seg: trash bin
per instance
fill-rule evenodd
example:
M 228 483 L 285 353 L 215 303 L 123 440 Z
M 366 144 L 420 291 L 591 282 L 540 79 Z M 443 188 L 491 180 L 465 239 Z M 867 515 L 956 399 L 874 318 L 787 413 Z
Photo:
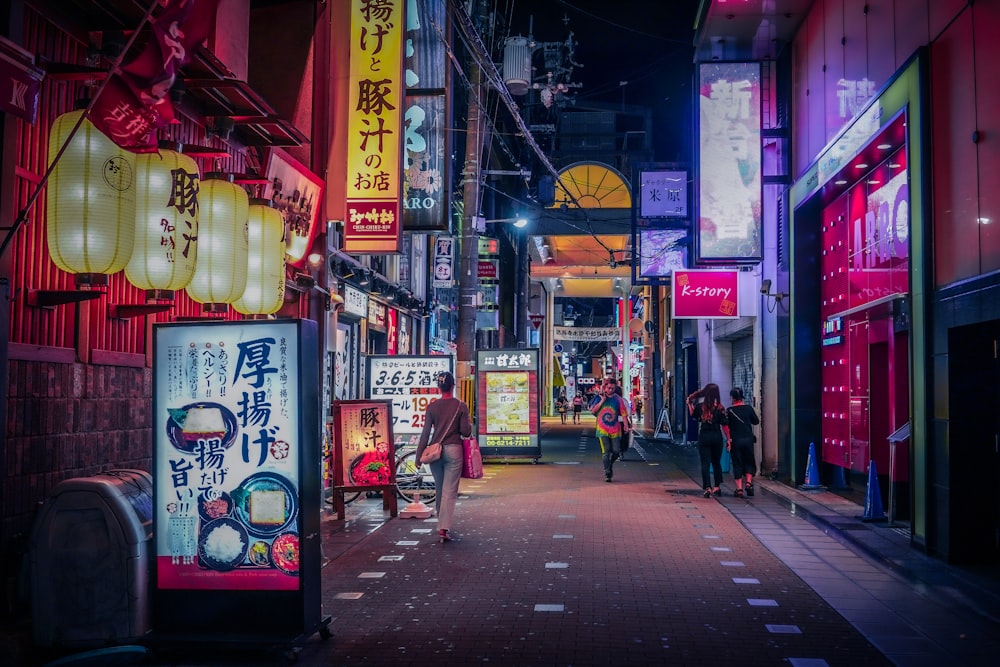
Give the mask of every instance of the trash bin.
M 104 472 L 90 477 L 68 479 L 56 485 L 44 503 L 35 521 L 29 546 L 33 635 L 37 645 L 82 648 L 125 643 L 145 635 L 149 630 L 149 576 L 148 553 L 152 531 L 152 476 L 145 471 L 124 469 Z

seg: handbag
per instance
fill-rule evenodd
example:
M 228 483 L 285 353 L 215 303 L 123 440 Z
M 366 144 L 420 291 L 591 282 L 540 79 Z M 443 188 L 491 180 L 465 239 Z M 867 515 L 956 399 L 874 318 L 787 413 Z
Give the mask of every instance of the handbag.
M 467 479 L 480 479 L 484 476 L 483 461 L 477 437 L 463 438 L 463 465 L 461 477 Z
M 441 458 L 443 450 L 443 443 L 439 440 L 427 445 L 423 451 L 419 463 L 423 464 L 435 462 Z M 459 409 L 456 409 L 448 423 L 446 428 L 440 431 L 442 438 L 449 432 L 453 424 L 459 413 Z M 435 435 L 438 435 L 437 429 L 435 429 Z

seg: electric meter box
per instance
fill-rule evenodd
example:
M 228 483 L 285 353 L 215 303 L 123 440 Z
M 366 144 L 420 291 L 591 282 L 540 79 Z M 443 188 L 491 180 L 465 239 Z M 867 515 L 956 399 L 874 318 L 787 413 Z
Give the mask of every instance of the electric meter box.
M 36 645 L 84 648 L 126 643 L 146 635 L 150 628 L 149 552 L 152 534 L 152 476 L 145 471 L 123 469 L 109 471 L 89 477 L 64 480 L 56 485 L 44 503 L 35 521 L 29 547 L 33 633 Z

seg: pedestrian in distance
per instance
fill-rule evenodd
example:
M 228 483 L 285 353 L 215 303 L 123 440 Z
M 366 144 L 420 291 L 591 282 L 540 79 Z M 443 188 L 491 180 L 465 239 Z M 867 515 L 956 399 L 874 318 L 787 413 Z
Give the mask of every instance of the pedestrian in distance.
M 572 403 L 573 411 L 573 423 L 577 424 L 581 423 L 582 417 L 583 398 L 579 391 L 574 396 Z
M 462 470 L 464 454 L 462 440 L 472 436 L 471 418 L 468 407 L 464 402 L 454 396 L 455 378 L 450 372 L 440 372 L 437 377 L 436 383 L 441 394 L 440 398 L 431 402 L 425 413 L 425 420 L 415 454 L 417 462 L 421 461 L 425 450 L 433 434 L 433 441 L 443 444 L 440 458 L 428 464 L 435 482 L 436 492 L 435 506 L 438 523 L 438 532 L 441 543 L 452 541 L 451 530 Z
M 613 477 L 613 464 L 620 457 L 622 437 L 631 430 L 631 422 L 629 409 L 625 400 L 616 393 L 617 383 L 614 378 L 606 378 L 602 384 L 603 395 L 599 394 L 592 401 L 589 407 L 590 411 L 596 416 L 596 436 L 601 448 L 606 482 L 611 482 Z
M 705 387 L 690 394 L 687 398 L 687 406 L 691 415 L 699 424 L 698 443 L 704 497 L 720 496 L 722 480 L 721 458 L 724 442 L 728 440 L 728 414 L 722 403 L 719 387 L 714 383 L 707 383 Z M 714 487 L 711 483 L 709 469 L 710 465 L 714 472 Z
M 569 406 L 568 398 L 564 394 L 560 394 L 556 402 L 556 407 L 561 419 L 561 424 L 566 424 L 567 415 Z
M 633 410 L 636 416 L 637 422 L 642 420 L 643 401 L 641 395 L 637 393 L 634 397 L 633 402 Z
M 753 479 L 756 469 L 754 446 L 756 438 L 752 427 L 760 423 L 759 418 L 753 407 L 744 403 L 744 391 L 736 386 L 729 392 L 733 403 L 727 410 L 729 426 L 729 437 L 726 445 L 731 455 L 736 488 L 733 494 L 737 497 L 744 497 L 744 491 L 747 497 L 754 496 Z

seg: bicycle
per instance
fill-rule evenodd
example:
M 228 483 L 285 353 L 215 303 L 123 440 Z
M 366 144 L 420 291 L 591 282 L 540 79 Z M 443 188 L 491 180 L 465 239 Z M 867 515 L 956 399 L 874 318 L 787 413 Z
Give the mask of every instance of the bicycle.
M 433 503 L 436 498 L 436 489 L 432 475 L 428 466 L 424 464 L 418 466 L 415 459 L 415 448 L 405 447 L 400 450 L 395 460 L 395 486 L 396 494 L 402 499 L 409 503 L 414 502 L 418 493 L 421 501 L 427 503 Z M 355 501 L 362 495 L 363 491 L 344 492 L 344 501 L 345 505 Z

